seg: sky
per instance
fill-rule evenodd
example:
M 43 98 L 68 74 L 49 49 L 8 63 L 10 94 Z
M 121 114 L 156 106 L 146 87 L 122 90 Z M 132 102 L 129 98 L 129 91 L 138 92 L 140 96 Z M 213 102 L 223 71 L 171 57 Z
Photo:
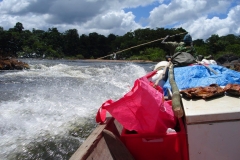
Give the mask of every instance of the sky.
M 70 29 L 77 29 L 79 34 L 79 35 L 92 33 L 95 32 L 102 35 L 107 36 L 112 33 L 120 36 L 125 34 L 130 31 L 147 28 L 153 29 L 160 28 L 182 28 L 189 32 L 193 39 L 201 39 L 205 40 L 214 34 L 221 36 L 231 34 L 240 35 L 240 0 L 0 0 L 0 25 L 5 30 L 7 30 L 14 27 L 17 22 L 22 23 L 25 30 L 39 29 L 47 31 L 50 28 L 56 27 L 59 32 L 64 32 Z

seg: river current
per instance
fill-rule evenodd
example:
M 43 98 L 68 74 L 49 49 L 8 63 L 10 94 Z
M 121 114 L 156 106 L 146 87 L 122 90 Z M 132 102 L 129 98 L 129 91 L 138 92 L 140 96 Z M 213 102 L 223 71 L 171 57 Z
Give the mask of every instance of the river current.
M 135 80 L 153 69 L 154 63 L 138 63 L 116 62 L 107 62 L 85 61 L 78 60 L 74 61 L 66 60 L 50 60 L 20 59 L 30 65 L 30 69 L 21 71 L 0 71 L 0 160 L 13 160 L 17 159 L 22 160 L 34 159 L 51 160 L 61 160 L 69 159 L 97 124 L 95 122 L 95 116 L 98 109 L 102 103 L 109 99 L 117 100 L 131 89 Z

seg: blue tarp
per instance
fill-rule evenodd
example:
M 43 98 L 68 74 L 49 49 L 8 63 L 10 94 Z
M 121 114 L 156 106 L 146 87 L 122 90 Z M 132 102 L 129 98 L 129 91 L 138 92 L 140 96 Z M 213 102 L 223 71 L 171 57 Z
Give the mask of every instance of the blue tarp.
M 240 84 L 240 72 L 235 71 L 218 65 L 210 65 L 208 66 L 218 73 L 217 74 L 217 75 L 210 71 L 209 69 L 202 65 L 192 65 L 194 66 L 178 67 L 174 68 L 174 77 L 179 90 L 196 87 L 202 86 L 203 87 L 208 86 L 212 84 L 217 84 L 220 86 L 225 86 L 230 83 L 233 84 Z M 164 85 L 163 87 L 166 92 L 167 88 L 171 89 L 171 87 L 168 79 Z

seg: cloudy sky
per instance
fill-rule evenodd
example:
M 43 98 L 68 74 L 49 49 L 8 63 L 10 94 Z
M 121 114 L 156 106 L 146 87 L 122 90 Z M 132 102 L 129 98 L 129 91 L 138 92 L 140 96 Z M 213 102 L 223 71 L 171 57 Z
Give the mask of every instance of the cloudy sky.
M 32 31 L 32 28 L 44 30 L 54 27 L 58 28 L 59 32 L 63 32 L 69 29 L 77 29 L 80 35 L 95 32 L 106 36 L 111 33 L 118 35 L 122 35 L 132 30 L 133 31 L 140 28 L 149 28 L 153 29 L 160 28 L 177 28 L 181 27 L 187 30 L 192 35 L 193 39 L 205 39 L 213 34 L 217 34 L 220 36 L 231 34 L 240 35 L 240 0 L 0 0 L 0 26 L 7 30 L 14 27 L 17 22 L 21 22 L 25 29 Z

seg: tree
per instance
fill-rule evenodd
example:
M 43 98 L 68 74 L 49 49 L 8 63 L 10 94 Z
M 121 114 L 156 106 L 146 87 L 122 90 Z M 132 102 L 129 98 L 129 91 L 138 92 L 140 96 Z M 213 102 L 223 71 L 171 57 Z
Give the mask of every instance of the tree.
M 98 40 L 99 36 L 98 33 L 94 32 L 93 33 L 89 33 L 89 54 L 95 58 L 100 57 L 102 56 L 98 56 L 98 45 L 99 41 Z
M 59 32 L 57 28 L 49 28 L 47 32 L 44 33 L 44 41 L 48 47 L 49 48 L 48 51 L 53 51 L 55 52 L 50 54 L 53 55 L 54 55 L 58 57 L 58 58 L 62 58 L 63 54 L 63 43 L 64 45 L 63 39 L 63 35 Z
M 197 39 L 193 41 L 194 46 L 204 46 L 205 45 L 205 41 L 204 43 L 203 39 Z
M 64 32 L 60 33 L 57 28 L 49 28 L 48 31 L 32 29 L 32 32 L 28 30 L 24 30 L 23 23 L 17 22 L 15 26 L 6 31 L 0 25 L 0 55 L 11 56 L 17 56 L 15 55 L 30 57 L 44 57 L 61 58 L 65 57 L 78 58 L 96 58 L 105 56 L 118 51 L 117 58 L 120 59 L 126 59 L 130 57 L 132 59 L 157 60 L 161 60 L 165 59 L 165 55 L 168 51 L 161 42 L 161 39 L 169 35 L 170 36 L 181 33 L 186 32 L 186 30 L 182 28 L 171 28 L 173 29 L 159 28 L 154 29 L 146 28 L 128 32 L 122 36 L 110 34 L 106 37 L 103 35 L 94 32 L 87 35 L 83 34 L 79 37 L 77 29 L 71 29 Z M 213 34 L 205 42 L 201 39 L 194 40 L 194 45 L 198 54 L 207 55 L 212 54 L 215 58 L 227 54 L 232 54 L 239 55 L 240 45 L 240 36 L 238 36 L 231 34 L 224 36 L 220 36 Z M 170 41 L 175 40 L 171 38 Z
M 11 38 L 11 37 L 10 33 L 8 33 L 5 31 L 1 31 L 0 34 L 0 57 L 4 57 L 9 56 L 8 54 L 9 46 L 10 48 L 9 43 L 9 42 Z
M 97 46 L 97 53 L 96 57 L 101 57 L 105 55 L 105 53 L 108 53 L 110 51 L 109 46 L 111 45 L 109 45 L 106 37 L 102 35 L 98 35 L 97 44 L 96 48 Z
M 89 37 L 87 35 L 83 34 L 80 36 L 79 42 L 80 46 L 79 44 L 79 51 L 80 53 L 83 57 L 84 58 L 90 59 L 91 55 L 89 53 Z
M 230 44 L 232 45 L 228 45 L 226 48 L 226 51 L 230 53 L 236 54 L 236 55 L 240 56 L 240 44 Z
M 107 37 L 108 51 L 109 52 L 113 52 L 117 50 L 117 46 L 115 42 L 115 41 L 117 37 L 117 36 L 113 34 L 109 34 Z
M 80 50 L 79 45 L 80 44 L 79 41 L 79 35 L 77 30 L 75 29 L 70 29 L 66 31 L 63 35 L 64 41 L 64 45 L 62 46 L 64 46 L 63 50 L 65 55 L 70 57 L 78 55 Z
M 219 51 L 218 47 L 218 43 L 217 43 L 220 39 L 218 35 L 215 34 L 213 35 L 209 38 L 206 40 L 208 50 L 210 54 L 217 54 L 218 50 Z
M 230 44 L 235 44 L 240 43 L 240 41 L 239 37 L 232 34 L 228 34 L 228 35 L 220 37 L 221 40 L 226 41 Z
M 18 32 L 22 32 L 22 31 L 24 28 L 22 24 L 23 23 L 17 22 L 15 26 L 14 25 L 14 30 Z

